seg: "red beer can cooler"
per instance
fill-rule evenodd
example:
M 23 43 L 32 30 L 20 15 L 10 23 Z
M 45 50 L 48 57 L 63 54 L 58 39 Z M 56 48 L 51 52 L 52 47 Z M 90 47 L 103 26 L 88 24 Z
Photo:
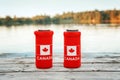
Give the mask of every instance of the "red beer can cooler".
M 36 56 L 35 57 L 36 61 L 35 64 L 36 62 L 36 67 L 39 68 L 44 68 L 42 69 L 47 68 L 51 68 L 52 66 L 52 43 L 53 31 L 49 30 L 39 30 L 34 32 L 35 36 L 35 41 L 36 39 L 35 43 L 36 41 Z
M 77 30 L 68 30 L 64 32 L 64 67 L 69 68 L 77 68 L 81 66 L 81 40 L 80 42 L 81 38 L 81 32 L 80 32 Z

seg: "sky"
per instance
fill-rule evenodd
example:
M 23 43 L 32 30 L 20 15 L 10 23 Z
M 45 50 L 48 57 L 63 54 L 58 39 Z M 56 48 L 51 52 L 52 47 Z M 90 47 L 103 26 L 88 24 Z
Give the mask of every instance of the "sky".
M 88 11 L 97 9 L 97 10 L 118 9 L 120 10 L 120 0 L 0 0 L 0 17 L 4 17 L 8 15 L 9 16 L 13 17 L 15 15 L 19 17 L 31 17 L 37 15 L 42 15 L 46 14 L 47 15 L 54 16 L 56 14 L 63 14 L 61 13 L 71 11 L 75 12 Z

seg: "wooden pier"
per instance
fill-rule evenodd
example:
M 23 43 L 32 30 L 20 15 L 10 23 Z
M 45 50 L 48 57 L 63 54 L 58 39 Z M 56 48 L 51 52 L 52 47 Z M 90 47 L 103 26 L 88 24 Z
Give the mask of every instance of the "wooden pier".
M 82 54 L 82 66 L 80 68 L 72 69 L 64 68 L 63 65 L 63 56 L 61 55 L 54 55 L 54 58 L 53 63 L 54 63 L 52 68 L 48 69 L 36 69 L 34 62 L 34 57 L 28 57 L 20 58 L 22 57 L 8 58 L 0 58 L 0 80 L 120 80 L 120 54 L 118 53 L 88 53 L 88 55 L 86 55 Z M 88 56 L 92 54 L 93 56 L 94 54 L 96 55 L 92 57 Z

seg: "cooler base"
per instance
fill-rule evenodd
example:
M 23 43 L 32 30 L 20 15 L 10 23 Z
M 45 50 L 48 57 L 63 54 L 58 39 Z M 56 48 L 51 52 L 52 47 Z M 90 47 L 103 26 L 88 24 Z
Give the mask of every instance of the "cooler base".
M 36 66 L 37 69 L 47 69 L 52 68 L 52 66 L 46 67 Z
M 40 60 L 42 61 L 38 60 L 36 62 L 36 68 L 41 69 L 42 69 L 52 68 L 53 64 L 52 66 L 52 60 Z
M 77 68 L 81 67 L 81 65 L 80 61 L 64 61 L 64 67 L 67 68 Z

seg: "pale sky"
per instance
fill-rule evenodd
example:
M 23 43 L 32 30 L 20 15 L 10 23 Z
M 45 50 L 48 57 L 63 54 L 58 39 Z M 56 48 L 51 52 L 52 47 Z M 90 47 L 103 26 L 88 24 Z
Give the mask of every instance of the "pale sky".
M 61 13 L 71 11 L 76 12 L 85 11 L 98 9 L 99 10 L 113 9 L 115 8 L 120 10 L 120 0 L 0 0 L 0 17 L 3 17 L 7 15 L 12 16 L 16 15 L 16 16 L 20 17 L 24 16 L 25 17 L 31 17 L 37 15 L 46 14 L 52 16 L 58 13 L 61 14 Z

